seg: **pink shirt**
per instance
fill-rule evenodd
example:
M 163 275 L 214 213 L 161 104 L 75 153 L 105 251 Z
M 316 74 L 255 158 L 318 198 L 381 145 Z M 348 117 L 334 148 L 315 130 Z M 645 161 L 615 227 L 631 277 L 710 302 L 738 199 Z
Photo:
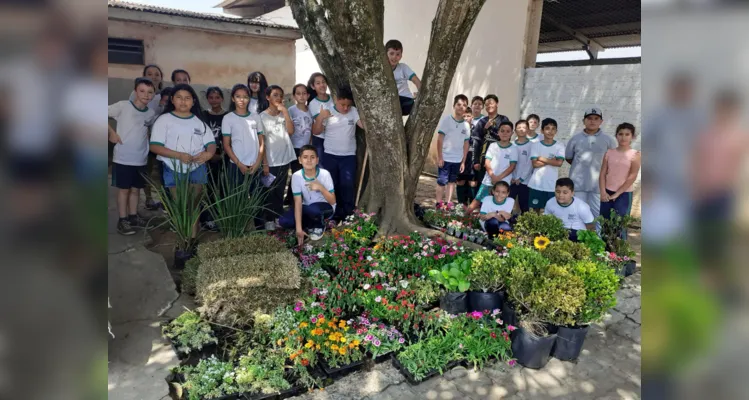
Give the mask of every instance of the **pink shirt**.
M 633 149 L 623 152 L 621 152 L 615 149 L 611 149 L 606 152 L 607 160 L 607 173 L 605 179 L 607 189 L 611 191 L 617 191 L 625 182 L 629 174 L 632 163 L 638 152 L 637 150 Z M 635 189 L 632 184 L 625 192 L 631 192 Z

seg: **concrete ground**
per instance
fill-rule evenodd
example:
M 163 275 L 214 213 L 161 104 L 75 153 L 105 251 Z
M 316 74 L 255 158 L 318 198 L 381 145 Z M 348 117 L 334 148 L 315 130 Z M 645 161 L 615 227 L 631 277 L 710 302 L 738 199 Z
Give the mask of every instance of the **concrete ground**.
M 122 236 L 116 232 L 117 215 L 116 206 L 116 190 L 110 187 L 108 202 L 108 250 L 109 296 L 112 307 L 109 312 L 109 318 L 115 338 L 109 340 L 108 399 L 113 400 L 155 400 L 168 397 L 168 390 L 164 378 L 169 374 L 169 368 L 178 365 L 179 361 L 166 340 L 161 337 L 160 323 L 179 314 L 181 310 L 181 302 L 177 301 L 162 317 L 158 316 L 179 297 L 163 257 L 146 249 L 145 245 L 151 238 L 142 231 L 130 236 Z

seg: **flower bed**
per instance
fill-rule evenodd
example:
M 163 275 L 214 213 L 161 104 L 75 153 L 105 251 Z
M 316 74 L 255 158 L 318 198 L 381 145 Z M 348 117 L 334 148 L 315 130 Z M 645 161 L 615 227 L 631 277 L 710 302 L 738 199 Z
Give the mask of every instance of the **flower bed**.
M 460 364 L 480 369 L 490 362 L 515 363 L 511 343 L 520 335 L 530 345 L 538 337 L 556 340 L 543 326 L 575 337 L 575 345 L 560 353 L 560 359 L 573 360 L 579 352 L 588 324 L 601 318 L 614 304 L 618 278 L 615 270 L 624 258 L 605 253 L 600 257 L 590 250 L 601 246 L 591 235 L 584 243 L 570 243 L 558 222 L 547 216 L 520 216 L 517 232 L 502 232 L 495 240 L 496 249 L 471 252 L 459 242 L 414 234 L 375 238 L 374 215 L 358 213 L 330 232 L 320 244 L 297 247 L 293 236 L 281 231 L 272 232 L 272 249 L 284 244 L 288 250 L 264 256 L 244 249 L 232 255 L 232 239 L 199 251 L 198 287 L 200 292 L 252 272 L 258 284 L 231 285 L 237 293 L 251 291 L 259 296 L 271 296 L 274 290 L 292 290 L 294 297 L 274 298 L 261 309 L 246 309 L 247 300 L 238 297 L 232 300 L 233 308 L 220 307 L 218 311 L 193 313 L 177 319 L 189 323 L 195 342 L 173 334 L 171 340 L 186 342 L 195 350 L 215 338 L 217 355 L 193 366 L 179 367 L 188 394 L 205 397 L 242 394 L 247 397 L 296 392 L 303 388 L 318 388 L 360 368 L 368 358 L 377 362 L 389 359 L 414 384 Z M 551 354 L 524 354 L 522 360 L 531 360 L 540 368 Z M 463 299 L 463 308 L 456 307 L 458 297 Z M 208 264 L 217 266 L 218 270 L 206 271 Z M 283 274 L 273 272 L 283 264 Z M 300 289 L 288 289 L 299 281 Z M 298 275 L 288 273 L 290 265 Z M 221 272 L 221 279 L 210 279 Z M 455 209 L 443 213 L 455 215 Z

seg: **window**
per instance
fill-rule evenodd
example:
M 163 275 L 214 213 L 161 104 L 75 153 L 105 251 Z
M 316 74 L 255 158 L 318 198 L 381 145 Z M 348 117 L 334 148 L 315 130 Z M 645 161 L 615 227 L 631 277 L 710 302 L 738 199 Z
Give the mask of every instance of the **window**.
M 108 62 L 116 64 L 127 64 L 144 65 L 144 46 L 142 40 L 125 39 L 115 38 L 108 38 Z

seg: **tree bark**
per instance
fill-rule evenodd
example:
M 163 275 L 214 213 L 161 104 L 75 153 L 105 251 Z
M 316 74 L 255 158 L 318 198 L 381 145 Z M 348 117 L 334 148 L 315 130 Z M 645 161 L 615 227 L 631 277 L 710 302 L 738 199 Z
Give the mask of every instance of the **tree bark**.
M 413 203 L 419 178 L 431 140 L 443 109 L 448 90 L 467 37 L 485 0 L 440 0 L 435 18 L 432 23 L 431 39 L 421 89 L 405 129 L 402 122 L 398 95 L 393 74 L 384 50 L 383 36 L 384 0 L 321 0 L 290 0 L 293 15 L 317 59 L 323 73 L 335 84 L 349 84 L 353 92 L 359 113 L 367 131 L 366 140 L 370 173 L 365 202 L 368 212 L 378 212 L 381 234 L 406 233 L 415 230 L 424 230 L 414 216 Z

